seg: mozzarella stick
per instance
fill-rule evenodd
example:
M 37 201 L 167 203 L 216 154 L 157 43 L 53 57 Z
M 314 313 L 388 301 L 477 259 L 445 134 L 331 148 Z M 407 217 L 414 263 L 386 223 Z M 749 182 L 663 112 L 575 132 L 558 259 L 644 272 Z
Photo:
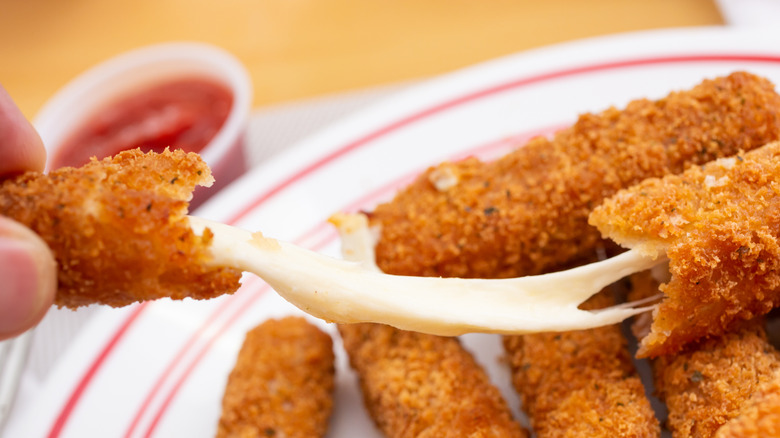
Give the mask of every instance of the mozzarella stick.
M 763 386 L 751 399 L 750 403 L 742 410 L 738 416 L 730 420 L 717 431 L 714 438 L 760 438 L 780 436 L 780 372 L 776 371 L 772 380 Z
M 635 369 L 619 324 L 589 330 L 504 337 L 504 341 L 513 375 L 513 384 L 521 396 L 523 408 L 528 415 L 537 438 L 589 436 L 593 437 L 660 437 L 660 427 Z M 583 304 L 584 308 L 595 309 L 615 304 L 608 290 L 604 290 Z
M 546 272 L 577 257 L 590 256 L 601 238 L 597 230 L 588 226 L 588 213 L 608 196 L 645 178 L 680 172 L 690 166 L 758 147 L 780 137 L 780 98 L 768 80 L 746 73 L 735 73 L 728 76 L 706 81 L 690 90 L 672 93 L 658 101 L 636 100 L 622 110 L 611 108 L 600 113 L 582 115 L 573 127 L 558 132 L 552 139 L 536 138 L 497 161 L 485 163 L 473 158 L 454 163 L 444 163 L 428 170 L 390 201 L 377 207 L 371 217 L 372 225 L 381 226 L 381 237 L 376 249 L 378 266 L 385 272 L 409 275 L 492 278 L 525 276 Z
M 210 233 L 194 234 L 186 217 L 188 204 L 196 185 L 210 186 L 213 181 L 209 168 L 196 154 L 178 150 L 144 154 L 136 149 L 100 161 L 94 160 L 80 168 L 61 168 L 46 174 L 30 172 L 0 183 L 0 214 L 14 219 L 35 231 L 51 248 L 58 266 L 58 290 L 54 304 L 71 308 L 97 303 L 118 307 L 135 302 L 163 297 L 204 299 L 235 291 L 239 287 L 240 272 L 233 269 L 209 266 Z
M 377 265 L 386 273 L 405 275 L 498 278 L 536 274 L 548 271 L 573 259 L 591 255 L 600 239 L 598 232 L 587 225 L 587 215 L 604 197 L 645 177 L 680 171 L 690 165 L 758 146 L 780 136 L 780 98 L 769 81 L 746 73 L 736 73 L 726 77 L 704 82 L 690 91 L 672 94 L 656 102 L 641 100 L 633 102 L 624 110 L 610 109 L 600 114 L 581 116 L 575 126 L 558 133 L 551 141 L 540 137 L 491 164 L 469 159 L 456 163 L 445 163 L 430 169 L 388 203 L 378 206 L 370 217 L 372 225 L 380 227 L 381 235 L 375 252 Z M 385 405 L 390 410 L 405 393 L 383 393 L 381 383 L 371 392 L 373 376 L 363 375 L 361 360 L 351 359 L 361 377 L 371 413 L 382 428 L 384 414 L 395 419 L 397 414 L 383 412 Z M 375 351 L 369 363 L 385 363 L 379 369 L 388 374 L 403 376 L 409 368 L 403 362 Z M 411 344 L 393 354 L 398 357 L 416 357 L 426 355 L 421 346 Z M 411 335 L 385 327 L 389 337 Z
M 376 425 L 388 438 L 413 437 L 528 437 L 527 432 L 513 420 L 510 410 L 496 387 L 491 384 L 487 375 L 471 355 L 462 347 L 457 338 L 435 336 L 400 330 L 384 325 L 368 323 L 340 325 L 339 329 L 352 366 L 358 374 L 365 404 Z
M 659 357 L 651 361 L 654 377 L 654 385 L 659 398 L 666 403 L 668 410 L 667 426 L 671 430 L 673 438 L 709 438 L 724 425 L 746 409 L 757 390 L 775 379 L 776 373 L 780 372 L 780 354 L 768 342 L 764 322 L 759 318 L 749 321 L 743 321 L 725 334 L 689 344 L 680 352 Z M 657 295 L 659 282 L 648 271 L 631 276 L 632 290 L 629 297 L 633 299 Z M 634 331 L 641 335 L 649 321 L 645 319 L 634 324 Z M 747 417 L 740 421 L 748 422 Z
M 753 394 L 764 384 L 773 378 L 774 372 L 780 368 L 780 356 L 767 341 L 762 321 L 756 321 L 717 337 L 693 344 L 677 354 L 657 357 L 653 363 L 655 388 L 660 398 L 665 401 L 669 412 L 667 424 L 674 438 L 710 437 L 725 423 L 738 415 Z
M 290 438 L 312 438 L 325 436 L 333 403 L 334 376 L 335 372 L 333 347 L 331 337 L 301 317 L 287 317 L 279 320 L 268 320 L 247 333 L 246 337 L 228 381 L 224 394 L 222 412 L 216 436 L 222 438 L 283 437 Z
M 670 175 L 662 179 L 649 179 L 612 197 L 592 213 L 591 221 L 606 236 L 620 244 L 648 254 L 665 254 L 669 259 L 670 281 L 660 287 L 665 296 L 654 313 L 650 333 L 642 338 L 638 356 L 654 356 L 678 351 L 685 344 L 704 336 L 722 334 L 738 321 L 765 314 L 780 303 L 780 141 L 750 152 L 718 160 L 701 167 L 692 167 L 681 175 Z

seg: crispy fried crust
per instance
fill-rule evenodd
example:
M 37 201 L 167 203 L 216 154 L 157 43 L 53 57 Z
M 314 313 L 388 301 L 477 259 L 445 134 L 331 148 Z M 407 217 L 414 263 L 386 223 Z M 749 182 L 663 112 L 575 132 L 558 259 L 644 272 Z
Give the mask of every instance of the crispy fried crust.
M 600 113 L 582 115 L 575 125 L 556 134 L 552 140 L 537 138 L 495 162 L 483 163 L 473 158 L 457 163 L 446 163 L 430 169 L 388 203 L 378 206 L 371 217 L 372 225 L 381 225 L 381 239 L 377 247 L 377 261 L 383 271 L 417 275 L 459 277 L 512 277 L 544 272 L 578 256 L 590 255 L 600 238 L 599 232 L 587 225 L 588 212 L 606 197 L 645 178 L 680 172 L 689 166 L 757 147 L 780 137 L 780 98 L 769 81 L 746 73 L 735 73 L 727 77 L 705 81 L 691 90 L 672 94 L 658 101 L 636 100 L 621 111 L 613 108 Z M 458 183 L 440 184 L 440 191 L 433 182 L 454 181 Z
M 776 437 L 780 436 L 780 372 L 776 371 L 772 380 L 763 386 L 751 399 L 750 403 L 742 410 L 738 416 L 732 419 L 720 428 L 715 435 L 715 438 L 757 438 Z
M 737 73 L 728 77 L 705 82 L 691 91 L 675 93 L 657 102 L 642 100 L 631 103 L 624 111 L 610 109 L 598 115 L 583 115 L 572 128 L 559 132 L 552 141 L 539 138 L 494 163 L 482 163 L 475 159 L 443 164 L 430 169 L 389 203 L 378 206 L 370 217 L 372 225 L 380 225 L 382 232 L 376 251 L 377 263 L 383 271 L 394 274 L 493 278 L 525 275 L 543 272 L 576 258 L 590 255 L 600 239 L 598 232 L 587 225 L 587 215 L 605 196 L 647 177 L 681 171 L 690 165 L 758 146 L 772 139 L 780 138 L 780 121 L 777 117 L 780 99 L 769 81 L 744 73 Z M 404 430 L 404 414 L 395 413 L 398 403 L 394 398 L 411 393 L 419 401 L 428 390 L 405 386 L 405 392 L 381 392 L 382 383 L 372 390 L 375 373 L 369 374 L 362 360 L 390 375 L 403 376 L 411 370 L 392 357 L 425 357 L 422 347 L 410 343 L 387 356 L 374 348 L 362 359 L 353 356 L 373 343 L 369 337 L 353 333 L 351 337 L 358 347 L 351 348 L 351 361 L 360 374 L 367 405 L 378 424 L 392 437 Z M 412 337 L 414 335 L 377 325 L 387 339 Z M 382 424 L 394 424 L 391 434 Z M 453 347 L 463 354 L 468 354 L 459 347 Z
M 653 359 L 652 363 L 656 392 L 667 405 L 669 413 L 667 424 L 674 438 L 709 438 L 726 423 L 745 410 L 758 388 L 773 380 L 780 369 L 780 354 L 768 342 L 763 321 L 759 319 L 745 321 L 726 334 L 690 344 L 683 351 Z M 657 293 L 659 284 L 647 271 L 631 276 L 632 287 L 631 300 L 651 296 Z M 749 425 L 751 420 L 747 416 L 740 427 Z M 645 331 L 644 327 L 634 327 L 638 331 Z M 756 426 L 765 419 L 760 419 L 753 425 Z
M 755 321 L 747 326 L 695 345 L 676 355 L 662 356 L 653 361 L 656 389 L 660 398 L 666 402 L 669 411 L 668 426 L 676 438 L 711 437 L 719 427 L 739 414 L 752 395 L 764 384 L 772 379 L 774 372 L 780 368 L 780 355 L 768 344 L 762 321 Z
M 220 438 L 285 437 L 290 438 L 312 438 L 325 436 L 333 403 L 332 396 L 334 385 L 334 355 L 331 337 L 301 317 L 287 317 L 280 320 L 269 320 L 248 332 L 234 368 L 229 377 L 223 400 L 223 408 L 216 436 Z
M 496 387 L 491 384 L 486 374 L 469 353 L 462 348 L 457 338 L 440 337 L 399 330 L 385 325 L 365 323 L 338 326 L 352 366 L 358 373 L 366 407 L 379 428 L 390 438 L 411 437 L 453 438 L 458 437 L 527 437 L 527 433 L 511 417 L 511 413 Z
M 595 329 L 560 333 L 549 333 L 504 337 L 504 343 L 512 370 L 513 384 L 521 396 L 524 409 L 529 416 L 538 438 L 566 437 L 656 437 L 660 435 L 660 425 L 645 395 L 644 388 L 636 372 L 619 324 Z M 615 303 L 608 291 L 602 291 L 584 304 L 584 308 L 592 309 L 606 307 Z
M 209 234 L 200 237 L 193 234 L 186 218 L 188 202 L 195 185 L 210 185 L 213 180 L 206 165 L 197 155 L 176 151 L 143 154 L 137 149 L 100 161 L 94 160 L 80 168 L 61 168 L 46 175 L 31 172 L 3 182 L 0 186 L 0 214 L 14 219 L 33 229 L 51 247 L 58 265 L 58 292 L 54 304 L 72 308 L 97 303 L 118 306 L 163 297 L 204 299 L 236 291 L 241 272 L 230 269 L 209 267 Z
M 605 235 L 626 246 L 664 248 L 670 260 L 671 281 L 660 288 L 666 296 L 655 312 L 650 334 L 641 340 L 640 356 L 653 356 L 677 351 L 686 343 L 706 335 L 722 334 L 737 321 L 764 314 L 780 303 L 780 141 L 751 152 L 690 169 L 681 175 L 649 180 L 619 193 L 594 211 L 591 220 Z
M 485 164 L 473 158 L 431 168 L 388 203 L 379 206 L 370 216 L 371 224 L 380 226 L 382 232 L 376 251 L 376 260 L 382 270 L 391 274 L 492 278 L 528 275 L 548 271 L 574 259 L 590 257 L 600 239 L 598 232 L 587 225 L 588 212 L 606 196 L 646 177 L 681 171 L 690 165 L 758 146 L 780 137 L 780 98 L 767 80 L 745 73 L 736 73 L 728 77 L 704 82 L 689 92 L 673 93 L 660 101 L 637 100 L 622 111 L 613 108 L 597 115 L 583 115 L 573 127 L 560 132 L 551 140 L 538 138 L 497 161 Z M 418 346 L 410 345 L 408 349 L 394 354 L 413 356 L 422 354 Z M 381 406 L 366 396 L 375 418 L 383 415 Z M 580 419 L 569 418 L 560 422 L 585 423 L 589 413 L 583 411 Z M 395 364 L 391 369 L 397 374 L 408 368 Z M 382 355 L 377 351 L 374 361 L 381 362 Z M 408 336 L 394 331 L 395 336 Z

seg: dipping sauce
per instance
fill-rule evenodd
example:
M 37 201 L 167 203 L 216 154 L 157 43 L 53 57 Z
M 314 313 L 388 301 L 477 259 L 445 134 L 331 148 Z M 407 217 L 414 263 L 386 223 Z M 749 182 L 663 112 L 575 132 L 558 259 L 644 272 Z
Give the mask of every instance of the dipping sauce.
M 120 98 L 100 109 L 70 136 L 57 151 L 52 161 L 54 168 L 65 166 L 80 166 L 88 162 L 93 155 L 100 159 L 128 149 L 140 148 L 144 151 L 160 152 L 167 147 L 182 149 L 188 152 L 198 152 L 206 146 L 216 134 L 227 118 L 233 103 L 233 96 L 227 87 L 212 80 L 200 78 L 185 78 L 161 83 Z

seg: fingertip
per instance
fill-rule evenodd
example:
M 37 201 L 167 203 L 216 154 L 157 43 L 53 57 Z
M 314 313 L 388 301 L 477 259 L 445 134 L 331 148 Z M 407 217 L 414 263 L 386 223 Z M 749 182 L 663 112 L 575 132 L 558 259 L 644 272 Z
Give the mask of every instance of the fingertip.
M 0 85 L 0 154 L 3 158 L 0 162 L 0 176 L 4 176 L 29 171 L 43 171 L 46 163 L 46 150 L 38 133 L 32 125 L 24 116 L 11 97 L 4 88 Z
M 0 217 L 0 276 L 3 280 L 0 289 L 0 340 L 18 335 L 31 328 L 41 320 L 53 303 L 57 287 L 56 272 L 56 263 L 48 246 L 31 230 L 9 219 Z

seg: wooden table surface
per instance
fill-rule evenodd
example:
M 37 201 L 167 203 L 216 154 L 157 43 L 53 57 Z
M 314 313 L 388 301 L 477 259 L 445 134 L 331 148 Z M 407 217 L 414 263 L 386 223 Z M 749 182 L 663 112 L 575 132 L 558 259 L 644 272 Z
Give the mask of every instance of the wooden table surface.
M 261 106 L 418 79 L 431 76 L 485 60 L 539 46 L 581 38 L 636 30 L 723 24 L 722 18 L 712 0 L 656 0 L 650 3 L 636 0 L 552 0 L 542 1 L 520 0 L 147 0 L 120 1 L 86 0 L 0 0 L 0 81 L 30 118 L 59 87 L 92 65 L 127 50 L 157 42 L 187 40 L 201 41 L 218 45 L 235 54 L 249 69 L 255 89 L 254 106 Z

